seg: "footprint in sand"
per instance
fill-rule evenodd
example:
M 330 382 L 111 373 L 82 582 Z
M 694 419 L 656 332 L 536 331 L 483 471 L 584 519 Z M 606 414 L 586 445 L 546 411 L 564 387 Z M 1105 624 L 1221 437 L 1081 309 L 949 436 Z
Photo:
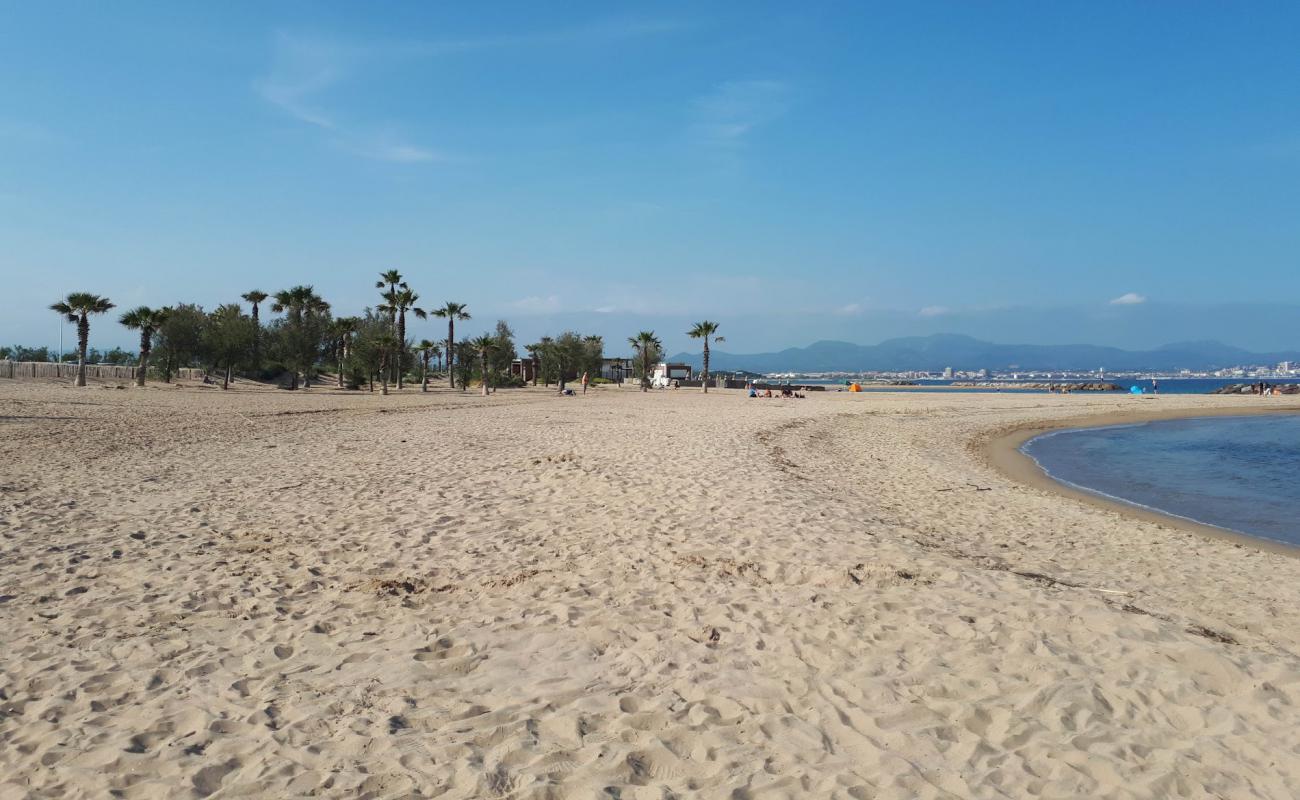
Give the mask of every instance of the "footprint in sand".
M 195 792 L 200 797 L 208 797 L 219 790 L 225 778 L 232 772 L 239 767 L 240 763 L 237 759 L 232 759 L 222 764 L 205 767 L 197 772 L 192 780 Z

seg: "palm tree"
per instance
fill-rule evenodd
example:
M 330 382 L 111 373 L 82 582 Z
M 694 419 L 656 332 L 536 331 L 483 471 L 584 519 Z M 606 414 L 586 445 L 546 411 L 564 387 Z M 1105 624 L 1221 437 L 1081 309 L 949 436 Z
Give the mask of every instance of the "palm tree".
M 438 346 L 433 342 L 427 339 L 422 339 L 416 347 L 421 356 L 422 365 L 421 380 L 421 392 L 428 392 L 428 373 L 430 360 L 434 352 L 438 350 Z
M 390 331 L 385 331 L 376 338 L 375 343 L 379 356 L 379 371 L 381 375 L 381 395 L 389 395 L 389 385 L 388 372 L 394 357 L 398 351 L 396 336 Z
M 224 367 L 223 391 L 228 389 L 234 366 L 250 354 L 254 337 L 254 329 L 251 317 L 244 314 L 241 305 L 232 303 L 221 305 L 213 312 L 207 316 L 203 331 L 205 343 L 204 349 L 215 367 Z
M 543 341 L 525 346 L 525 349 L 533 362 L 533 387 L 537 386 L 538 377 L 541 370 L 541 358 L 547 344 L 545 336 Z
M 496 339 L 488 334 L 484 334 L 470 341 L 473 350 L 479 354 L 482 383 L 482 395 L 486 397 L 489 393 L 488 357 L 497 344 Z
M 141 387 L 145 385 L 146 374 L 152 346 L 153 335 L 166 317 L 167 309 L 152 309 L 146 306 L 140 306 L 125 313 L 120 317 L 119 322 L 129 329 L 140 331 L 140 345 L 139 366 L 136 378 L 136 385 Z
M 331 334 L 338 368 L 337 383 L 338 388 L 344 388 L 345 384 L 346 358 L 348 358 L 353 336 L 361 324 L 360 317 L 342 317 L 335 320 L 331 327 Z
M 406 352 L 406 314 L 408 310 L 418 318 L 427 320 L 428 312 L 414 305 L 420 297 L 403 282 L 398 288 L 387 291 L 383 295 L 385 303 L 378 307 L 380 311 L 387 312 L 395 318 L 395 329 L 399 350 L 396 366 L 396 377 L 398 390 L 403 387 L 402 355 Z
M 592 378 L 600 376 L 603 362 L 603 337 L 599 335 L 588 335 L 583 337 L 584 352 L 583 367 L 583 373 L 589 373 Z
M 703 340 L 702 370 L 703 390 L 707 394 L 709 377 L 710 349 L 710 336 L 714 343 L 724 342 L 725 338 L 717 335 L 718 323 L 706 320 L 696 323 L 687 335 L 691 337 Z
M 448 319 L 448 334 L 446 348 L 446 358 L 447 370 L 451 388 L 455 388 L 454 366 L 455 350 L 454 323 L 458 320 L 462 321 L 469 320 L 471 317 L 467 310 L 467 305 L 448 301 L 443 307 L 432 311 L 433 316 Z
M 395 291 L 400 286 L 405 286 L 401 273 L 397 270 L 388 270 L 380 274 L 380 280 L 376 282 L 375 287 L 382 289 L 386 287 L 389 292 Z
M 652 331 L 641 331 L 634 337 L 629 338 L 629 343 L 632 347 L 639 365 L 642 392 L 649 390 L 649 375 L 653 361 L 658 358 L 662 344 Z
M 429 348 L 430 355 L 435 361 L 435 371 L 441 371 L 442 367 L 442 361 L 443 351 L 441 345 L 434 343 L 432 347 Z
M 396 331 L 397 323 L 397 306 L 393 301 L 398 289 L 407 287 L 399 270 L 391 269 L 380 273 L 380 278 L 376 283 L 374 287 L 385 290 L 381 295 L 385 302 L 376 309 L 389 315 L 390 324 Z
M 114 304 L 104 297 L 84 292 L 76 292 L 68 295 L 64 300 L 51 305 L 50 309 L 64 315 L 71 322 L 77 324 L 78 342 L 78 371 L 75 385 L 82 388 L 86 385 L 85 361 L 88 344 L 89 318 L 90 314 L 102 314 L 113 308 Z
M 293 331 L 297 346 L 292 356 L 297 363 L 293 365 L 303 373 L 303 389 L 310 388 L 311 371 L 316 359 L 320 342 L 320 329 L 311 330 L 317 317 L 328 312 L 330 305 L 316 294 L 313 287 L 301 285 L 275 293 L 272 311 L 287 314 L 289 326 Z
M 242 299 L 251 304 L 251 318 L 254 326 L 255 334 L 253 346 L 252 358 L 254 367 L 260 368 L 261 364 L 260 357 L 260 341 L 261 337 L 259 311 L 259 305 L 268 298 L 267 294 L 260 290 L 255 289 L 241 295 Z

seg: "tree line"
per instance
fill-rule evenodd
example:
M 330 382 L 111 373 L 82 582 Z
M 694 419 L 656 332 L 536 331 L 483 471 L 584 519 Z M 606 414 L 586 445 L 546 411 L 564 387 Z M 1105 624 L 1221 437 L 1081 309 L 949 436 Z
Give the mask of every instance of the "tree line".
M 142 386 L 150 374 L 168 383 L 180 368 L 198 366 L 221 375 L 224 389 L 238 372 L 264 381 L 288 375 L 290 389 L 307 389 L 322 372 L 332 371 L 339 388 L 402 389 L 410 378 L 418 378 L 422 390 L 427 392 L 430 379 L 442 374 L 453 389 L 479 382 L 485 396 L 497 386 L 522 385 L 522 377 L 511 373 L 511 364 L 519 357 L 513 331 L 503 319 L 494 330 L 472 338 L 456 339 L 456 324 L 472 319 L 466 304 L 451 301 L 427 310 L 417 305 L 421 299 L 398 271 L 391 269 L 378 275 L 379 302 L 358 316 L 334 317 L 330 305 L 306 284 L 271 293 L 253 289 L 241 295 L 249 310 L 237 303 L 222 304 L 210 312 L 187 302 L 159 308 L 140 306 L 121 313 L 119 323 L 139 334 L 136 383 Z M 600 376 L 605 362 L 603 337 L 567 331 L 555 337 L 548 336 L 523 348 L 534 362 L 533 379 L 562 384 L 582 374 Z M 104 355 L 88 348 L 90 320 L 116 307 L 107 297 L 77 291 L 49 307 L 77 326 L 77 385 L 84 387 L 87 361 L 125 362 L 130 356 L 119 349 Z M 633 351 L 632 370 L 647 391 L 653 366 L 663 357 L 662 344 L 652 331 L 642 331 L 627 340 Z M 446 339 L 413 341 L 406 336 L 408 317 L 446 319 Z M 719 342 L 716 323 L 706 321 L 696 324 L 687 334 L 704 340 L 703 375 L 707 392 L 710 342 Z M 0 356 L 22 360 L 49 360 L 48 348 L 0 348 Z M 280 316 L 263 323 L 262 308 Z
M 0 345 L 0 360 L 8 360 L 24 362 L 37 362 L 52 363 L 60 360 L 64 363 L 76 363 L 79 353 L 74 349 L 61 354 L 49 347 L 32 347 L 20 345 Z M 120 366 L 133 366 L 137 360 L 137 353 L 117 347 L 104 351 L 92 347 L 87 350 L 87 363 Z

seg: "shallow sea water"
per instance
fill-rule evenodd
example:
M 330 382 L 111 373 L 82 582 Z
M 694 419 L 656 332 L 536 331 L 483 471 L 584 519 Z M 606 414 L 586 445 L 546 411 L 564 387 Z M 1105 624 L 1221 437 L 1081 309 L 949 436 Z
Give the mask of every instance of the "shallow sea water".
M 1263 538 L 1300 545 L 1300 415 L 1263 415 L 1162 421 L 1133 425 L 1053 432 L 1032 439 L 1022 447 L 1052 478 L 1082 489 L 1177 516 Z

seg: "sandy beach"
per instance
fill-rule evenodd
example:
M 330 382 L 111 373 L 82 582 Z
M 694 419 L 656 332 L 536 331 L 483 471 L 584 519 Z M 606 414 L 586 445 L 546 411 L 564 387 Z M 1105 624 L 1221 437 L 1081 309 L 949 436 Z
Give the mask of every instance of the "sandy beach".
M 1295 798 L 1300 788 L 1300 558 L 1063 493 L 1012 463 L 1007 438 L 1061 424 L 1300 407 L 1294 398 L 920 393 L 812 393 L 807 400 L 747 399 L 737 392 L 599 390 L 565 399 L 543 390 L 377 394 L 198 387 L 127 389 L 0 381 L 0 797 L 860 798 Z

